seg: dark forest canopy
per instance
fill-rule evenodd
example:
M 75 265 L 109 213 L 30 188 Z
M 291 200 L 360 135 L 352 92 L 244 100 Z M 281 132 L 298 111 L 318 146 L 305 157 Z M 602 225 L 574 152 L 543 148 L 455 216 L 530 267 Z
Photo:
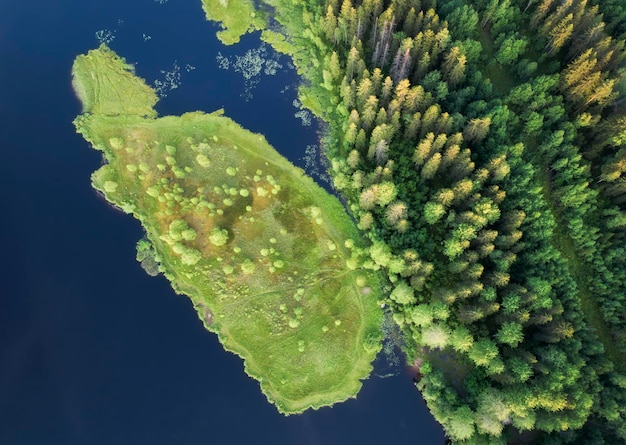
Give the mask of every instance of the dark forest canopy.
M 422 359 L 420 390 L 452 441 L 477 444 L 534 443 L 625 443 L 626 437 L 626 132 L 624 61 L 624 7 L 622 2 L 582 0 L 514 0 L 452 1 L 420 0 L 306 1 L 264 0 L 259 7 L 268 19 L 263 37 L 291 55 L 306 82 L 300 91 L 302 102 L 329 125 L 324 143 L 336 189 L 346 198 L 360 228 L 372 241 L 370 268 L 384 270 L 395 287 L 387 299 L 395 320 L 405 333 L 407 359 Z

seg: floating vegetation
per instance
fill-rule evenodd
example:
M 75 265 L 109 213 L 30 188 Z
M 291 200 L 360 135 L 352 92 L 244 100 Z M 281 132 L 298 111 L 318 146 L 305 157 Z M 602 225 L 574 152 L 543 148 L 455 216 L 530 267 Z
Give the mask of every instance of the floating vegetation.
M 301 119 L 301 122 L 303 126 L 310 126 L 312 122 L 312 114 L 307 110 L 304 109 L 299 111 L 294 114 L 294 117 Z
M 108 29 L 104 29 L 102 30 L 96 31 L 95 36 L 99 43 L 102 44 L 110 44 L 115 38 L 115 31 L 107 30 Z
M 302 103 L 298 99 L 294 99 L 292 103 L 294 107 L 300 110 L 294 114 L 295 117 L 301 119 L 301 124 L 304 126 L 310 126 L 312 122 L 312 114 L 308 110 L 303 108 Z M 281 92 L 285 91 L 287 88 L 286 86 L 285 89 Z
M 258 48 L 254 48 L 247 51 L 242 55 L 236 55 L 230 58 L 218 52 L 216 59 L 220 69 L 228 70 L 232 67 L 234 71 L 242 75 L 244 79 L 244 90 L 241 95 L 246 101 L 252 99 L 252 91 L 257 86 L 260 81 L 261 72 L 267 75 L 274 75 L 284 66 L 279 63 L 280 54 L 273 51 L 269 52 L 265 43 L 262 43 Z
M 166 97 L 169 92 L 179 87 L 181 83 L 180 67 L 177 63 L 177 61 L 174 61 L 172 69 L 168 71 L 164 70 L 160 70 L 160 73 L 163 74 L 163 78 L 154 81 L 154 86 L 157 93 L 160 98 Z
M 221 52 L 218 52 L 216 58 L 219 68 L 224 70 L 228 70 L 230 66 L 230 60 L 226 57 L 221 54 Z
M 307 145 L 303 159 L 305 163 L 305 171 L 311 176 L 316 178 L 320 181 L 327 183 L 330 183 L 330 179 L 326 173 L 328 167 L 327 162 L 328 164 L 327 158 L 321 153 L 318 145 Z
M 235 55 L 234 69 L 243 76 L 245 80 L 250 81 L 259 75 L 265 61 L 264 57 L 266 53 L 265 45 L 262 45 L 258 48 L 249 50 L 242 56 Z
M 185 70 L 188 72 L 195 70 L 196 68 L 195 66 L 188 64 L 185 65 Z
M 167 3 L 168 0 L 154 0 L 154 2 L 159 4 L 163 4 Z
M 376 374 L 378 377 L 385 378 L 397 375 L 401 371 L 402 356 L 403 336 L 398 326 L 394 321 L 391 311 L 387 311 L 384 316 L 382 325 L 383 343 L 382 349 L 379 353 L 376 363 L 377 372 Z
M 144 33 L 142 35 L 144 41 L 148 41 L 152 39 L 152 37 L 151 36 Z
M 269 75 L 274 75 L 278 72 L 276 71 L 282 68 L 282 66 L 277 60 L 273 59 L 267 59 L 265 62 L 264 74 Z

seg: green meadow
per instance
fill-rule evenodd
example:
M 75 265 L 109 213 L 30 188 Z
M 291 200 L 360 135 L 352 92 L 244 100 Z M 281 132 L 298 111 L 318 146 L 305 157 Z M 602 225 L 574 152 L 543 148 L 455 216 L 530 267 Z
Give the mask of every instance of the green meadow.
M 355 396 L 372 368 L 371 363 L 380 348 L 381 334 L 380 284 L 376 275 L 359 267 L 368 250 L 341 204 L 272 148 L 261 135 L 251 133 L 218 112 L 207 114 L 199 112 L 157 118 L 153 108 L 157 96 L 133 71 L 131 66 L 104 45 L 76 59 L 73 69 L 73 85 L 84 107 L 75 124 L 78 132 L 97 149 L 103 152 L 106 163 L 92 175 L 92 183 L 108 201 L 139 219 L 147 237 L 138 243 L 138 257 L 147 269 L 157 269 L 167 277 L 175 291 L 190 297 L 205 327 L 218 335 L 223 347 L 243 358 L 247 374 L 258 380 L 265 395 L 283 413 L 288 414 L 332 404 Z

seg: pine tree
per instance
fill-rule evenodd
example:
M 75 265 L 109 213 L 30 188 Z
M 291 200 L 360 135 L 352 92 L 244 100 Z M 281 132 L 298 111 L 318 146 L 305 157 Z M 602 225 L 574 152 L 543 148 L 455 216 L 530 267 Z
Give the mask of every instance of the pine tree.
M 586 96 L 586 101 L 578 111 L 579 111 L 583 108 L 595 103 L 601 106 L 605 106 L 609 104 L 619 94 L 615 92 L 615 86 L 617 82 L 617 79 L 604 79 L 600 84 L 595 87 L 591 93 Z
M 468 351 L 473 346 L 474 340 L 471 334 L 467 328 L 463 326 L 457 326 L 452 332 L 450 336 L 450 343 L 455 351 L 464 353 Z
M 531 28 L 537 28 L 543 22 L 545 18 L 548 14 L 555 0 L 542 0 L 541 2 L 535 10 L 532 16 L 530 24 Z
M 561 20 L 556 26 L 547 30 L 549 40 L 546 46 L 548 50 L 548 54 L 551 54 L 562 47 L 571 37 L 574 31 L 573 14 L 569 14 Z
M 438 134 L 434 141 L 433 142 L 432 150 L 435 151 L 441 151 L 441 149 L 445 146 L 448 139 L 447 135 L 443 134 Z
M 413 162 L 418 166 L 422 166 L 430 156 L 432 151 L 432 145 L 434 141 L 434 133 L 433 132 L 427 134 L 425 138 L 423 138 L 417 146 L 414 153 L 413 158 Z
M 385 214 L 385 218 L 389 225 L 394 226 L 400 221 L 406 219 L 407 213 L 407 205 L 401 201 L 397 201 L 390 204 L 387 208 Z
M 352 145 L 354 144 L 358 132 L 357 125 L 353 122 L 352 121 L 349 125 L 348 129 L 344 137 L 344 140 L 347 144 Z
M 394 98 L 398 100 L 400 107 L 403 106 L 409 94 L 411 85 L 409 79 L 401 79 L 396 85 L 394 92 Z
M 417 326 L 422 327 L 426 327 L 432 324 L 433 320 L 433 312 L 431 306 L 427 304 L 419 304 L 410 309 L 409 313 L 411 322 Z
M 482 339 L 474 342 L 468 353 L 470 359 L 478 366 L 487 367 L 490 363 L 492 361 L 498 357 L 499 353 L 498 349 L 495 343 L 488 339 Z
M 367 100 L 372 97 L 377 98 L 373 94 L 374 90 L 373 85 L 369 77 L 364 76 L 359 83 L 356 92 L 356 99 L 358 108 L 363 109 Z
M 406 126 L 404 134 L 404 140 L 412 140 L 416 138 L 421 126 L 421 113 L 417 112 L 412 115 L 412 116 L 409 122 L 408 126 Z
M 387 113 L 385 109 L 381 107 L 378 112 L 375 119 L 375 124 L 378 126 L 382 125 L 387 123 L 388 119 Z
M 543 340 L 551 343 L 555 343 L 573 336 L 575 330 L 571 323 L 563 320 L 559 320 L 557 321 L 553 321 L 543 327 L 542 331 L 537 335 Z
M 326 37 L 327 41 L 337 43 L 335 40 L 335 31 L 337 28 L 337 19 L 334 14 L 333 9 L 330 5 L 327 8 L 327 10 L 324 22 L 324 30 Z
M 383 82 L 381 94 L 381 104 L 382 106 L 386 106 L 388 105 L 392 95 L 394 83 L 391 77 L 387 76 L 384 80 Z
M 416 9 L 412 6 L 404 20 L 402 30 L 407 36 L 411 37 L 415 35 L 418 31 L 417 24 L 417 18 Z
M 358 132 L 355 143 L 355 148 L 361 152 L 366 148 L 367 144 L 367 136 L 365 131 L 362 127 Z
M 486 278 L 489 285 L 496 287 L 504 287 L 508 285 L 510 281 L 510 276 L 508 273 L 500 271 L 491 271 Z
M 490 160 L 487 166 L 493 180 L 498 182 L 508 175 L 510 171 L 510 167 L 506 161 L 506 155 L 501 155 Z
M 349 167 L 354 170 L 358 168 L 360 161 L 360 155 L 359 151 L 352 149 L 348 155 L 346 162 Z
M 353 46 L 350 50 L 348 54 L 346 70 L 347 80 L 351 81 L 356 71 L 358 61 L 362 59 L 357 48 Z
M 448 345 L 450 333 L 449 332 L 449 328 L 445 324 L 438 322 L 440 323 L 432 324 L 422 329 L 422 343 L 426 346 L 432 349 L 443 349 Z
M 459 145 L 454 144 L 447 147 L 444 152 L 442 160 L 441 167 L 440 165 L 441 170 L 445 170 L 452 165 L 455 159 L 459 153 L 460 149 Z M 449 143 L 449 138 L 448 141 Z
M 386 140 L 382 139 L 376 143 L 372 150 L 371 159 L 373 159 L 378 166 L 384 165 L 388 161 L 389 145 Z M 368 154 L 368 158 L 370 158 L 369 153 Z
M 460 202 L 464 200 L 472 193 L 474 189 L 474 185 L 472 179 L 466 178 L 461 180 L 454 184 L 453 190 L 455 197 L 455 202 Z
M 451 50 L 447 52 L 442 65 L 442 69 L 444 77 L 451 86 L 454 86 L 464 79 L 467 59 L 458 46 L 454 46 Z
M 431 61 L 431 56 L 428 52 L 424 52 L 417 61 L 417 63 L 412 80 L 411 78 L 413 84 L 419 84 L 420 82 L 429 70 Z
M 508 345 L 514 348 L 516 347 L 523 341 L 524 337 L 521 325 L 517 323 L 513 322 L 506 322 L 501 325 L 496 335 L 497 342 Z
M 411 88 L 407 94 L 405 99 L 403 108 L 406 113 L 412 113 L 419 109 L 423 108 L 425 104 L 426 95 L 424 89 L 420 84 Z
M 463 131 L 463 136 L 465 140 L 469 142 L 476 141 L 480 141 L 485 138 L 490 128 L 491 120 L 488 116 L 484 118 L 475 118 L 470 120 L 466 125 Z
M 378 105 L 378 100 L 376 96 L 371 95 L 369 97 L 364 105 L 364 108 L 361 116 L 362 126 L 366 131 L 371 129 L 375 122 L 377 113 Z
M 441 218 L 446 212 L 445 207 L 439 203 L 433 202 L 427 202 L 424 207 L 423 212 L 423 216 L 426 223 L 431 225 L 434 224 L 441 219 Z
M 587 49 L 591 49 L 605 34 L 605 23 L 601 21 L 597 21 L 583 32 L 577 32 L 570 46 L 570 49 L 567 58 L 572 59 L 577 56 Z
M 592 73 L 597 64 L 597 59 L 595 56 L 595 51 L 591 48 L 589 48 L 575 59 L 562 73 L 560 78 L 561 80 L 561 89 L 567 91 L 587 77 Z
M 373 94 L 377 96 L 378 98 L 381 94 L 381 90 L 383 81 L 383 74 L 380 68 L 376 67 L 373 71 L 371 75 L 371 79 L 373 86 Z
M 449 207 L 452 203 L 454 199 L 454 194 L 453 190 L 446 188 L 444 188 L 439 191 L 435 196 L 435 200 L 439 203 L 445 207 Z
M 422 128 L 420 134 L 422 138 L 426 133 L 431 132 L 435 129 L 436 123 L 441 113 L 440 105 L 436 104 L 432 104 L 423 114 L 421 124 Z
M 475 164 L 471 160 L 471 153 L 469 149 L 464 149 L 456 158 L 456 160 L 449 169 L 449 178 L 453 181 L 462 179 L 469 175 L 475 168 Z
M 550 30 L 556 27 L 557 25 L 569 12 L 573 2 L 573 0 L 560 0 L 556 5 L 556 9 L 545 18 L 541 27 L 540 31 L 542 35 L 547 36 Z
M 421 170 L 420 177 L 422 181 L 429 180 L 433 178 L 437 172 L 441 161 L 442 156 L 440 152 L 435 152 L 424 164 Z
M 355 94 L 356 92 L 356 82 L 353 80 L 347 83 L 347 77 L 344 76 L 341 86 L 340 91 L 341 97 L 346 108 L 349 109 L 356 106 Z

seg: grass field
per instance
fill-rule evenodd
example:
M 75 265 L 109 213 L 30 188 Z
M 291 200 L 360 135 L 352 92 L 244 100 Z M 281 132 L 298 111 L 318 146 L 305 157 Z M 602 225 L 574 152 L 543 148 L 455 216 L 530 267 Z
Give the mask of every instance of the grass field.
M 111 51 L 103 47 L 77 59 L 73 69 L 75 90 L 83 102 L 85 113 L 76 119 L 77 130 L 96 148 L 103 151 L 107 163 L 92 175 L 92 183 L 112 203 L 141 220 L 161 268 L 176 291 L 189 296 L 206 328 L 217 333 L 224 347 L 244 358 L 246 372 L 259 381 L 264 394 L 285 414 L 332 404 L 356 395 L 380 346 L 381 313 L 378 276 L 358 268 L 367 253 L 357 230 L 340 203 L 280 155 L 259 135 L 247 131 L 220 113 L 206 114 L 198 112 L 158 118 L 146 112 L 154 103 L 143 82 Z

